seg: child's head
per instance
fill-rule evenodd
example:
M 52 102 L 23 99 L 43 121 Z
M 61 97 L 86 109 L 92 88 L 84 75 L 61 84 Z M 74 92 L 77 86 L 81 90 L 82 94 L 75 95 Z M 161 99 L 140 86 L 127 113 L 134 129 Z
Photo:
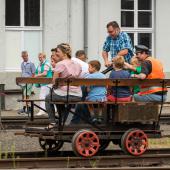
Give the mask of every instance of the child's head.
M 89 70 L 88 68 L 89 72 L 90 73 L 98 72 L 100 70 L 101 66 L 100 62 L 97 60 L 93 60 L 88 63 L 89 65 Z
M 85 62 L 86 62 L 87 58 L 86 54 L 84 50 L 78 50 L 75 54 L 76 58 L 77 58 Z
M 114 66 L 115 68 L 119 69 L 123 69 L 125 61 L 123 56 L 116 56 L 116 58 L 115 56 L 113 60 Z
M 134 66 L 139 66 L 140 64 L 140 62 L 137 57 L 133 56 L 131 59 L 130 64 Z

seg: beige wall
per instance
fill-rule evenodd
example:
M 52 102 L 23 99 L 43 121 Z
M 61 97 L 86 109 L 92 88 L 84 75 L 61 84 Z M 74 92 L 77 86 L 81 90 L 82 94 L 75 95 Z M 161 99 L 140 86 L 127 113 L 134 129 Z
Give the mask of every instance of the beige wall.
M 0 70 L 1 72 L 4 68 L 5 62 L 5 16 L 4 18 L 5 14 L 5 0 L 0 0 L 0 62 L 1 60 L 0 65 Z
M 88 20 L 88 54 L 89 60 L 94 59 L 99 59 L 103 64 L 103 60 L 101 56 L 103 43 L 105 40 L 107 35 L 106 24 L 109 22 L 114 20 L 120 23 L 120 0 L 89 0 L 88 9 L 89 7 Z
M 170 1 L 168 0 L 156 0 L 156 18 L 155 16 L 156 22 L 156 38 L 155 40 L 156 44 L 155 48 L 156 53 L 156 57 L 160 59 L 164 65 L 165 70 L 166 72 L 170 72 L 170 56 L 169 52 L 170 46 L 170 23 L 169 19 L 170 13 L 169 15 L 170 5 Z
M 102 49 L 103 43 L 104 42 L 107 35 L 106 24 L 111 21 L 118 21 L 116 22 L 120 23 L 120 0 L 90 0 L 89 2 L 88 9 L 89 7 L 88 21 L 89 19 L 88 28 L 89 32 L 88 37 L 88 50 L 89 58 L 93 58 L 93 56 L 101 56 Z
M 67 0 L 44 0 L 43 23 L 43 43 L 44 51 L 46 51 L 46 53 L 50 55 L 50 52 L 51 48 L 57 46 L 55 45 L 61 42 L 66 42 L 67 40 L 67 26 L 68 28 L 67 19 Z
M 83 47 L 83 0 L 73 0 L 75 1 L 69 0 L 45 0 L 44 3 L 44 24 L 43 39 L 43 43 L 44 49 L 50 56 L 50 52 L 51 48 L 56 47 L 56 45 L 60 43 L 65 42 L 71 43 L 71 44 L 73 51 L 73 55 L 77 49 L 82 49 Z

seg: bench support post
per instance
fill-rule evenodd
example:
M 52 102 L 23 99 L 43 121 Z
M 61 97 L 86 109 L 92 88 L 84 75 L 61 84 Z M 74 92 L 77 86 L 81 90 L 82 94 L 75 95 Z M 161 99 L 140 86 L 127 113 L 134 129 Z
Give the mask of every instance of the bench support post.
M 34 119 L 34 101 L 31 101 L 31 121 L 35 120 Z
M 166 87 L 166 83 L 165 80 L 162 80 L 162 94 L 161 98 L 162 96 L 161 103 L 160 112 L 159 113 L 157 125 L 159 125 L 161 115 L 163 107 L 164 101 L 164 97 L 163 99 L 164 95 L 163 93 L 164 93 L 163 89 Z

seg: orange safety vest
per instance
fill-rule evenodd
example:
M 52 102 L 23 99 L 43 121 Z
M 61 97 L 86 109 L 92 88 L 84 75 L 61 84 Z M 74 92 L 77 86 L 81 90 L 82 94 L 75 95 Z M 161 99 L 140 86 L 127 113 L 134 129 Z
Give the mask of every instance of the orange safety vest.
M 152 66 L 152 72 L 148 75 L 146 79 L 164 79 L 165 77 L 163 70 L 163 67 L 160 61 L 151 57 L 149 57 L 144 60 L 149 60 L 151 62 Z M 154 93 L 163 91 L 167 91 L 167 88 L 163 88 L 160 86 L 141 86 L 140 90 L 139 95 L 145 95 Z

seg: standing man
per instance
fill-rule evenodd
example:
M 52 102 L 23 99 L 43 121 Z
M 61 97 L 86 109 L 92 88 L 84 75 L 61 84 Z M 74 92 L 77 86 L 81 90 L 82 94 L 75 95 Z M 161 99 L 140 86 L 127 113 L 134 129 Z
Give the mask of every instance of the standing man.
M 141 73 L 139 74 L 134 74 L 134 76 L 133 77 L 141 79 L 163 79 L 165 78 L 163 70 L 163 66 L 160 61 L 150 56 L 149 55 L 149 48 L 143 45 L 137 45 L 136 47 L 135 45 L 136 52 L 136 56 L 139 60 L 141 63 Z M 162 101 L 162 98 L 164 102 L 165 101 L 167 97 L 167 88 L 163 88 L 160 86 L 141 86 L 140 88 L 140 92 L 136 94 L 134 94 L 134 99 L 135 101 L 144 102 L 151 102 L 155 101 L 160 102 Z M 130 69 L 132 69 L 131 66 Z
M 24 77 L 34 77 L 35 73 L 35 69 L 36 71 L 35 67 L 34 62 L 33 64 L 30 60 L 29 62 L 28 53 L 27 51 L 22 51 L 21 56 L 23 60 L 23 62 L 21 64 L 21 72 L 22 70 L 21 76 Z M 32 88 L 32 84 L 27 84 L 27 96 L 26 93 L 26 86 L 23 86 L 23 95 L 24 99 L 29 99 L 30 94 L 31 96 Z M 23 112 L 27 113 L 29 113 L 30 109 L 30 107 L 28 107 L 28 103 L 26 103 L 23 107 L 23 108 L 18 111 L 18 114 L 25 113 Z M 26 112 L 26 108 L 27 108 L 27 112 Z
M 126 62 L 130 63 L 130 60 L 133 55 L 133 50 L 132 43 L 130 38 L 126 32 L 122 32 L 117 22 L 115 21 L 111 21 L 113 22 L 109 22 L 106 27 L 107 27 L 107 31 L 109 35 L 107 37 L 105 42 L 104 42 L 102 55 L 105 63 L 106 68 L 107 67 L 111 66 L 112 62 L 113 61 L 109 61 L 108 56 L 109 51 L 112 59 L 118 55 L 123 56 Z

